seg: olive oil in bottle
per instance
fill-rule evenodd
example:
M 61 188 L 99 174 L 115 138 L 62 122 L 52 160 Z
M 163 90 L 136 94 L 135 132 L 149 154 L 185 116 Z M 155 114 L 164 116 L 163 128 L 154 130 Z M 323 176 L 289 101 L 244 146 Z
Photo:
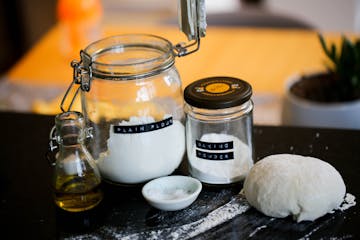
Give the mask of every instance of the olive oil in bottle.
M 56 126 L 56 130 L 54 139 L 58 144 L 59 151 L 56 156 L 52 185 L 53 187 L 55 204 L 59 207 L 67 211 L 74 212 L 79 212 L 91 209 L 98 205 L 102 201 L 103 195 L 100 187 L 101 179 L 99 171 L 93 159 L 84 144 L 86 138 L 85 123 L 81 113 L 77 112 L 66 112 L 56 116 L 55 120 Z
M 103 198 L 103 194 L 100 188 L 100 181 L 96 181 L 96 177 L 93 176 L 93 173 L 89 174 L 84 173 L 86 174 L 80 177 L 78 176 L 68 176 L 64 178 L 60 177 L 57 179 L 56 188 L 54 192 L 54 198 L 56 205 L 63 209 L 67 211 L 74 212 L 78 212 L 87 210 L 91 209 L 99 204 Z

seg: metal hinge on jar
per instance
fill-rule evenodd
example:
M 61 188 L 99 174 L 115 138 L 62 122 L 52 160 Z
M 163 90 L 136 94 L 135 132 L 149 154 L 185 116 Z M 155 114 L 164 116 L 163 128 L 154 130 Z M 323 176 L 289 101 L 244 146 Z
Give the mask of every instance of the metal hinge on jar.
M 75 100 L 80 90 L 87 92 L 90 91 L 92 75 L 92 69 L 91 65 L 92 63 L 91 56 L 84 51 L 82 49 L 80 52 L 81 59 L 80 61 L 74 60 L 71 62 L 71 66 L 73 69 L 73 80 L 65 93 L 60 105 L 60 107 L 63 112 L 70 111 Z M 65 101 L 73 88 L 74 88 L 75 84 L 79 85 L 74 94 L 67 110 L 64 109 L 64 107 Z
M 190 42 L 188 43 L 179 43 L 174 46 L 174 51 L 176 56 L 180 57 L 185 56 L 197 51 L 200 47 L 200 38 L 206 36 L 206 19 L 205 0 L 179 0 L 179 7 L 178 11 L 179 17 L 179 24 L 180 28 L 187 37 Z

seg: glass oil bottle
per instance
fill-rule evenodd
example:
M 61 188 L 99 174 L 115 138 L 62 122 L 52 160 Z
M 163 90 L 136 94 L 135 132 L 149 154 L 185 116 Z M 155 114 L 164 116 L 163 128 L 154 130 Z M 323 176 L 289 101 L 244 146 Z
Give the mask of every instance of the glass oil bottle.
M 55 121 L 55 125 L 50 134 L 50 150 L 53 151 L 58 148 L 60 150 L 56 153 L 53 165 L 53 171 L 52 185 L 54 193 L 55 204 L 64 210 L 71 212 L 79 212 L 91 209 L 99 204 L 103 198 L 103 194 L 100 188 L 101 179 L 100 174 L 95 162 L 85 146 L 85 141 L 87 137 L 91 135 L 88 129 L 85 128 L 85 121 L 81 113 L 72 111 L 62 113 L 56 116 Z M 56 141 L 57 145 L 53 143 Z

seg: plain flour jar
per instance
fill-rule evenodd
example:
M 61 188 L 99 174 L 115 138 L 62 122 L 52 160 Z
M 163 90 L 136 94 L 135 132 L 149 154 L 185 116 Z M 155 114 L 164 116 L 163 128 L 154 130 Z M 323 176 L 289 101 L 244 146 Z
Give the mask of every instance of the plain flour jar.
M 187 151 L 189 170 L 190 175 L 205 183 L 212 184 L 228 184 L 244 180 L 253 164 L 253 155 L 252 132 L 253 121 L 252 116 L 253 104 L 251 100 L 252 90 L 250 85 L 246 82 L 237 78 L 225 77 L 212 77 L 199 80 L 186 87 L 184 92 L 186 121 L 186 135 Z
M 86 125 L 92 129 L 93 138 L 89 139 L 87 146 L 98 165 L 103 180 L 119 185 L 128 185 L 139 184 L 155 178 L 171 174 L 179 165 L 185 152 L 185 130 L 183 124 L 184 118 L 182 88 L 181 80 L 175 65 L 174 47 L 168 40 L 158 36 L 142 34 L 128 34 L 108 37 L 90 44 L 80 53 L 81 61 L 72 61 L 75 83 L 80 84 L 82 108 L 86 121 Z

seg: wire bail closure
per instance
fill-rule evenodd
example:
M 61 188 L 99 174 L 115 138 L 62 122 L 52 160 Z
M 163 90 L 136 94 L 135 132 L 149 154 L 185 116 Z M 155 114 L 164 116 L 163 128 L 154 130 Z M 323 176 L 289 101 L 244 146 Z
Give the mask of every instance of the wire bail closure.
M 197 37 L 194 41 L 187 44 L 182 42 L 183 43 L 179 43 L 174 46 L 174 51 L 176 56 L 178 57 L 182 57 L 193 53 L 199 50 L 200 46 L 200 37 Z M 195 48 L 192 47 L 195 46 Z
M 71 111 L 72 106 L 78 94 L 80 89 L 86 92 L 90 91 L 92 75 L 92 69 L 91 65 L 92 63 L 91 56 L 84 51 L 82 49 L 80 52 L 81 61 L 74 60 L 71 62 L 71 66 L 73 69 L 73 80 L 66 91 L 60 105 L 60 110 L 61 108 L 62 112 Z M 67 110 L 64 109 L 65 102 L 69 95 L 71 91 L 75 86 L 75 83 L 79 85 L 75 92 L 69 105 Z
M 188 43 L 179 43 L 174 46 L 174 51 L 176 56 L 180 57 L 188 55 L 197 51 L 200 47 L 200 41 L 201 37 L 205 37 L 206 33 L 206 21 L 205 0 L 179 0 L 179 25 L 181 30 L 187 37 L 190 42 Z

